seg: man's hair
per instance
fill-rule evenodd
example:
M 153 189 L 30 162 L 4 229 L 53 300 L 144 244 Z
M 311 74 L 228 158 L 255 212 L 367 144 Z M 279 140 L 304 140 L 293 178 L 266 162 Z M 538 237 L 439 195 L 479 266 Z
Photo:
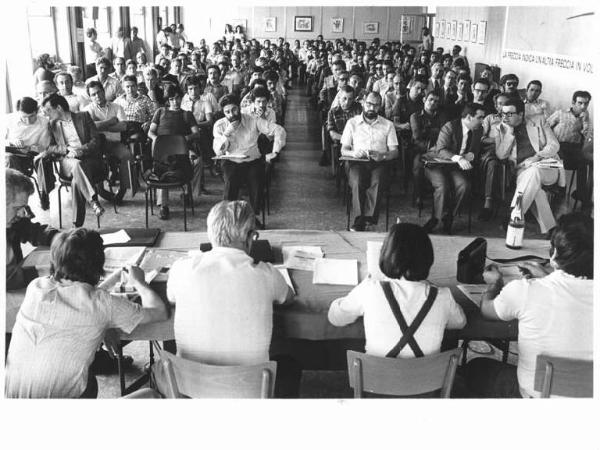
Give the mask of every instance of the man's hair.
M 402 277 L 409 281 L 419 281 L 424 280 L 429 276 L 429 272 L 434 260 L 433 247 L 430 238 L 422 227 L 414 224 L 404 223 L 392 225 L 390 231 L 383 244 L 380 255 L 379 266 L 383 274 L 392 279 L 398 279 Z
M 263 78 L 266 80 L 276 83 L 279 81 L 279 75 L 276 71 L 272 70 L 269 70 L 265 72 L 264 71 Z
M 73 78 L 71 74 L 65 71 L 60 71 L 55 75 L 53 80 L 56 86 L 58 78 L 62 76 L 65 77 L 69 78 L 72 83 L 73 83 Z
M 475 113 L 480 110 L 485 112 L 485 108 L 483 105 L 479 104 L 472 103 L 468 103 L 466 104 L 465 104 L 462 110 L 461 117 L 464 118 L 468 116 L 466 115 L 469 115 L 473 117 L 477 114 Z
M 269 91 L 265 88 L 261 86 L 259 86 L 254 88 L 251 92 L 253 101 L 257 98 L 265 98 L 268 100 L 267 101 L 271 99 L 271 95 Z
M 542 82 L 539 80 L 531 80 L 527 85 L 527 89 L 533 84 L 539 86 L 541 90 L 542 88 Z
M 333 62 L 332 62 L 331 66 L 338 66 L 342 68 L 342 70 L 346 70 L 346 65 L 344 61 L 342 60 L 337 60 Z
M 517 84 L 519 83 L 519 79 L 517 75 L 512 73 L 510 74 L 506 74 L 502 76 L 500 80 L 500 84 L 502 85 L 506 84 L 507 81 L 512 80 L 516 80 Z
M 170 83 L 165 86 L 163 93 L 164 91 L 164 99 L 168 99 L 176 97 L 183 97 L 183 94 L 179 85 L 175 85 Z
M 216 69 L 218 72 L 220 76 L 221 72 L 221 71 L 218 65 L 212 64 L 213 65 L 209 65 L 206 70 L 206 71 L 208 75 L 209 70 L 212 69 Z
M 116 61 L 120 60 L 124 62 L 122 63 L 125 63 L 125 59 L 123 57 L 117 56 L 113 58 L 113 65 Z
M 32 114 L 38 110 L 38 104 L 36 100 L 30 97 L 23 97 L 17 100 L 16 106 L 16 110 L 22 112 L 26 114 Z
M 490 83 L 488 79 L 484 78 L 479 78 L 474 81 L 473 86 L 474 86 L 479 83 L 480 84 L 485 84 L 489 91 L 490 86 Z
M 524 113 L 525 108 L 524 103 L 521 99 L 512 97 L 508 97 L 508 100 L 505 102 L 504 106 L 515 106 L 517 114 L 518 113 Z
M 347 84 L 346 85 L 341 87 L 340 90 L 341 92 L 350 93 L 354 94 L 355 92 L 354 88 Z
M 222 109 L 231 104 L 237 105 L 239 109 L 240 102 L 239 98 L 236 95 L 232 94 L 228 94 L 224 96 L 219 100 L 219 104 L 221 108 Z
M 440 92 L 434 89 L 430 89 L 432 90 L 427 91 L 424 96 L 424 100 L 425 100 L 430 96 L 434 96 L 440 98 Z
M 100 81 L 94 80 L 87 83 L 86 88 L 87 95 L 90 96 L 90 89 L 93 88 L 98 88 L 103 91 L 104 91 L 104 87 Z
M 102 64 L 106 65 L 110 67 L 111 65 L 111 63 L 109 59 L 105 57 L 100 57 L 96 59 L 95 64 L 97 66 L 101 65 Z
M 255 217 L 254 212 L 248 202 L 242 200 L 234 201 L 228 201 L 224 200 L 212 207 L 207 218 L 207 232 L 209 240 L 213 246 L 218 246 L 227 247 L 234 243 L 245 242 L 248 237 L 250 232 L 254 230 L 255 226 Z
M 125 66 L 134 65 L 137 69 L 137 64 L 136 60 L 130 58 L 125 61 Z M 140 53 L 144 53 L 142 52 L 137 52 Z
M 424 84 L 426 87 L 428 84 L 428 80 L 427 76 L 423 75 L 415 75 L 410 81 L 408 86 L 409 90 L 413 86 L 418 82 Z
M 576 276 L 583 276 L 589 279 L 593 279 L 594 239 L 594 221 L 591 217 L 579 212 L 562 215 L 557 221 L 557 225 L 553 232 L 550 241 L 552 255 L 556 249 L 556 255 L 555 260 L 559 268 L 567 273 Z
M 572 97 L 572 102 L 575 102 L 577 98 L 578 97 L 587 98 L 589 102 L 590 101 L 591 101 L 592 96 L 591 95 L 588 91 L 583 91 L 577 90 L 579 91 L 575 91 Z
M 42 103 L 42 107 L 49 103 L 53 109 L 56 109 L 59 105 L 65 113 L 70 111 L 68 101 L 62 96 L 56 93 L 54 93 L 45 98 Z
M 187 77 L 185 83 L 185 87 L 186 91 L 190 86 L 200 86 L 202 85 L 202 81 L 200 77 L 196 75 L 192 75 L 194 76 Z
M 382 97 L 381 96 L 378 92 L 372 91 L 368 93 L 365 99 L 365 102 L 367 97 L 372 96 L 376 98 L 381 105 L 382 101 Z
M 56 281 L 60 281 L 64 279 L 74 281 L 88 283 L 95 287 L 104 271 L 103 268 L 105 260 L 103 241 L 98 232 L 84 228 L 79 228 L 66 231 L 58 234 L 53 240 L 50 251 L 51 263 L 51 272 Z
M 5 171 L 6 195 L 6 200 L 7 204 L 13 201 L 18 193 L 25 193 L 28 197 L 34 193 L 34 187 L 32 181 L 24 174 L 14 169 L 6 168 Z
M 144 69 L 143 74 L 153 73 L 157 78 L 158 76 L 158 72 L 155 67 L 146 66 Z
M 133 82 L 136 86 L 137 84 L 137 77 L 133 75 L 124 75 L 122 79 L 122 83 L 126 81 L 128 81 Z

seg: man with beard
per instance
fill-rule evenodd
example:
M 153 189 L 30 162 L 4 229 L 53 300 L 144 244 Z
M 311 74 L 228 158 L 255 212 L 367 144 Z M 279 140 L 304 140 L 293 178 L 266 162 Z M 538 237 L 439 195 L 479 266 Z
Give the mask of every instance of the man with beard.
M 233 155 L 231 159 L 224 160 L 222 167 L 225 185 L 224 190 L 224 200 L 237 200 L 239 196 L 239 190 L 243 183 L 247 183 L 251 206 L 255 212 L 261 211 L 263 186 L 265 169 L 265 161 L 270 162 L 278 156 L 286 141 L 286 132 L 282 127 L 261 117 L 241 113 L 238 98 L 232 95 L 226 95 L 221 99 L 220 104 L 225 117 L 215 123 L 213 131 L 214 138 L 213 149 L 218 156 L 227 155 Z M 265 155 L 263 159 L 258 147 L 258 139 L 260 134 L 274 138 L 272 152 Z M 258 227 L 262 227 L 261 223 L 256 219 Z
M 380 186 L 386 186 L 389 168 L 384 162 L 398 158 L 398 142 L 393 123 L 385 118 L 378 115 L 382 102 L 381 97 L 378 93 L 372 92 L 367 96 L 363 105 L 363 114 L 348 119 L 341 138 L 342 150 L 342 156 L 364 160 L 365 161 L 347 161 L 346 166 L 348 182 L 352 192 L 352 211 L 355 218 L 351 231 L 365 231 L 367 225 L 377 223 L 378 215 L 378 207 L 381 191 Z

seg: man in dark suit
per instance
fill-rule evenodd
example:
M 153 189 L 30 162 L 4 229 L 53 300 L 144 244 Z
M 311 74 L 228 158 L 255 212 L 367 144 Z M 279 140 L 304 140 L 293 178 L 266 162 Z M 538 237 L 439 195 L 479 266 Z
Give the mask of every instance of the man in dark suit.
M 451 234 L 453 218 L 459 209 L 470 188 L 470 182 L 465 173 L 472 169 L 479 155 L 482 135 L 482 122 L 485 116 L 485 111 L 481 105 L 468 104 L 463 107 L 461 118 L 446 123 L 442 128 L 439 134 L 436 147 L 436 157 L 447 161 L 447 163 L 441 163 L 433 167 L 426 167 L 425 174 L 430 181 L 434 189 L 434 215 L 423 227 L 429 232 L 433 232 L 442 221 L 444 233 Z M 453 186 L 455 200 L 453 209 L 447 199 L 450 193 L 450 185 Z
M 51 131 L 54 141 L 43 157 L 53 157 L 60 160 L 60 170 L 63 177 L 71 178 L 73 217 L 73 223 L 75 227 L 81 227 L 85 219 L 86 202 L 90 203 L 96 215 L 100 216 L 104 213 L 104 209 L 99 203 L 95 187 L 102 182 L 105 170 L 101 154 L 101 144 L 99 134 L 93 120 L 87 112 L 71 113 L 66 99 L 58 94 L 54 94 L 43 100 L 43 108 L 46 115 L 50 120 Z M 49 191 L 53 185 L 47 187 Z

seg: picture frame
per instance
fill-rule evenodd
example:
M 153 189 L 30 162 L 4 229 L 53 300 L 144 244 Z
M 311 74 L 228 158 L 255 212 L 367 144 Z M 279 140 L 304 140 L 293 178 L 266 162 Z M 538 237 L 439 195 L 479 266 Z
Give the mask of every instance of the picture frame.
M 313 32 L 313 16 L 294 16 L 294 31 L 305 32 Z
M 474 23 L 471 24 L 470 36 L 470 40 L 472 43 L 476 43 L 477 42 L 478 32 L 478 25 Z
M 451 21 L 446 21 L 446 25 L 445 30 L 446 39 L 451 39 Z
M 435 38 L 439 38 L 440 36 L 440 23 L 436 21 L 434 25 L 433 35 Z
M 266 17 L 264 20 L 264 31 L 267 32 L 276 32 L 277 30 L 277 18 L 275 17 Z
M 331 32 L 334 33 L 342 33 L 343 31 L 344 19 L 339 17 L 333 17 L 335 18 L 331 18 Z
M 485 21 L 480 21 L 478 25 L 477 42 L 479 44 L 485 44 L 486 31 L 487 27 L 487 22 Z
M 456 40 L 457 25 L 457 21 L 455 20 L 454 19 L 451 23 L 451 28 L 450 37 L 452 40 Z
M 470 39 L 470 33 L 471 21 L 469 20 L 464 20 L 463 25 L 463 35 L 462 40 L 466 42 L 468 42 Z
M 446 21 L 442 20 L 440 22 L 439 34 L 439 38 L 445 39 L 445 22 Z
M 363 33 L 366 34 L 375 34 L 379 33 L 379 22 L 364 22 L 363 25 Z
M 457 23 L 456 40 L 460 41 L 463 40 L 463 26 L 464 26 L 463 22 L 459 22 Z

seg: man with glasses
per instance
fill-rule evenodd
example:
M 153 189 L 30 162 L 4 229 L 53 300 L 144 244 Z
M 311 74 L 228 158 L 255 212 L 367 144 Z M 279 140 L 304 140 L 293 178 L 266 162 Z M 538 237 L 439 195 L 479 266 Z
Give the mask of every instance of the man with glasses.
M 346 168 L 348 182 L 352 192 L 352 213 L 355 218 L 351 231 L 365 231 L 367 226 L 376 224 L 378 219 L 378 209 L 382 188 L 387 185 L 389 174 L 389 166 L 384 162 L 396 159 L 399 153 L 397 136 L 392 122 L 378 115 L 382 102 L 379 93 L 372 92 L 366 97 L 363 107 L 363 114 L 348 119 L 341 138 L 342 156 L 354 158 L 362 161 L 346 161 Z
M 432 184 L 434 191 L 434 206 L 433 217 L 423 226 L 428 233 L 434 232 L 441 221 L 445 234 L 452 234 L 453 219 L 459 210 L 470 189 L 470 181 L 467 174 L 477 162 L 480 151 L 482 131 L 481 125 L 486 114 L 482 106 L 474 104 L 468 104 L 463 107 L 461 118 L 446 123 L 442 128 L 439 134 L 436 146 L 436 157 L 455 163 L 435 166 L 425 168 L 425 175 Z M 454 193 L 454 203 L 450 200 L 452 185 Z
M 483 106 L 486 112 L 486 116 L 494 112 L 495 110 L 492 99 L 489 95 L 490 89 L 490 84 L 488 80 L 484 78 L 480 78 L 475 80 L 472 87 L 473 103 Z
M 518 90 L 519 79 L 516 74 L 507 74 L 502 76 L 500 80 L 502 91 L 505 94 L 510 98 L 512 98 L 520 100 L 520 96 Z
M 509 98 L 502 108 L 502 122 L 498 126 L 498 133 L 496 139 L 496 154 L 499 160 L 510 160 L 512 171 L 516 176 L 516 188 L 511 207 L 515 206 L 518 195 L 523 194 L 521 206 L 524 215 L 535 202 L 535 207 L 532 212 L 539 224 L 542 233 L 547 233 L 557 225 L 550 207 L 547 196 L 541 186 L 546 185 L 553 185 L 559 181 L 559 169 L 542 163 L 545 159 L 555 158 L 559 150 L 559 143 L 549 125 L 543 120 L 533 121 L 525 118 L 523 102 L 519 99 Z M 562 181 L 564 186 L 564 174 Z

